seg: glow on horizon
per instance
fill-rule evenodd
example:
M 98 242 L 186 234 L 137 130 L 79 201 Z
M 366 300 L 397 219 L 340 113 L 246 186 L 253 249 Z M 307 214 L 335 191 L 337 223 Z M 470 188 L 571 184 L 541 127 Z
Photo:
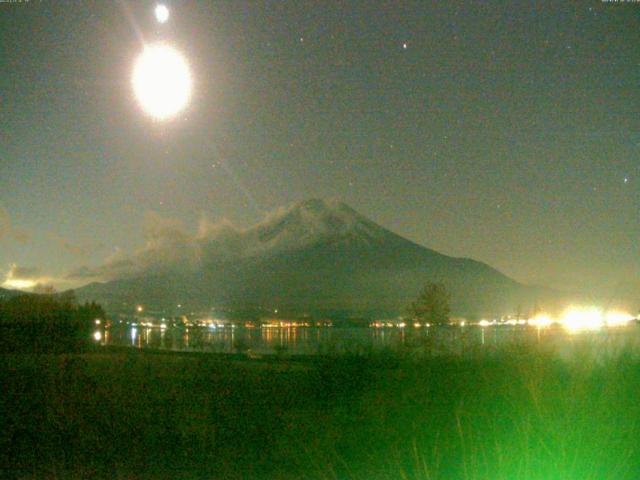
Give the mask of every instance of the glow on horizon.
M 36 286 L 38 283 L 32 280 L 18 279 L 11 278 L 6 280 L 1 286 L 5 288 L 22 290 L 25 289 L 30 289 Z

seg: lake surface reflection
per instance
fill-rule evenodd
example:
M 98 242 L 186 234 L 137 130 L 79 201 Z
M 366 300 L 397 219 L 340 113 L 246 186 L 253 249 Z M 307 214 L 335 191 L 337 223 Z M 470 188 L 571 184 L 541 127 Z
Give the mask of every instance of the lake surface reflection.
M 214 329 L 201 327 L 183 328 L 174 327 L 160 328 L 118 326 L 108 329 L 100 339 L 101 344 L 178 351 L 193 351 L 223 353 L 237 353 L 250 351 L 255 354 L 277 354 L 304 355 L 354 353 L 387 350 L 434 354 L 461 354 L 478 350 L 489 350 L 525 344 L 547 346 L 563 355 L 572 355 L 578 347 L 588 346 L 592 351 L 597 350 L 598 354 L 615 354 L 626 348 L 640 351 L 640 327 L 635 323 L 627 326 L 577 333 L 570 333 L 560 327 L 538 328 L 527 326 L 516 326 L 413 328 L 365 328 L 309 327 L 272 328 L 219 327 Z

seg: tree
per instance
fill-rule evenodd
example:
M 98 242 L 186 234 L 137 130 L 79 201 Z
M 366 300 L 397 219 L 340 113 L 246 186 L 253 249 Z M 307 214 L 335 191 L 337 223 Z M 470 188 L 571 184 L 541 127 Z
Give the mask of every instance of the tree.
M 49 295 L 33 294 L 21 294 L 0 303 L 0 352 L 14 353 L 19 352 L 56 353 L 81 351 L 90 344 L 91 334 L 94 330 L 96 319 L 105 320 L 106 316 L 101 306 L 95 303 L 80 305 L 76 304 L 74 295 L 69 291 L 62 294 Z
M 410 313 L 414 319 L 433 324 L 445 324 L 449 322 L 450 308 L 450 294 L 444 285 L 440 283 L 428 282 L 419 294 L 417 299 L 411 305 L 409 309 Z

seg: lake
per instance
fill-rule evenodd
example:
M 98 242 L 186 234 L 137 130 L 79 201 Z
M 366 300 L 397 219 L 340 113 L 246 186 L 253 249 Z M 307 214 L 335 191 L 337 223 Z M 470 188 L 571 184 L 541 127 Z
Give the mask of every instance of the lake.
M 385 328 L 295 327 L 288 328 L 274 327 L 195 327 L 187 328 L 169 327 L 165 328 L 133 326 L 116 326 L 96 335 L 96 341 L 105 345 L 124 346 L 175 351 L 233 353 L 250 350 L 254 354 L 281 354 L 304 355 L 352 353 L 365 353 L 371 351 L 389 350 L 433 354 L 460 354 L 473 351 L 489 351 L 500 348 L 525 344 L 547 346 L 563 355 L 574 355 L 577 349 L 587 346 L 592 351 L 596 350 L 598 354 L 616 353 L 625 348 L 638 350 L 640 346 L 640 326 L 634 322 L 627 326 L 572 333 L 559 326 L 540 328 L 528 326 L 493 325 L 488 327 L 472 326 L 459 327 Z

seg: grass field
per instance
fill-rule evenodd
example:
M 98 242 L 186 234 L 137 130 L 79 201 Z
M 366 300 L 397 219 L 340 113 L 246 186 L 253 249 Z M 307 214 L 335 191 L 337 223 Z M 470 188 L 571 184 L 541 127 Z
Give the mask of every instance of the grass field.
M 555 354 L 523 346 L 488 354 L 417 359 L 398 354 L 344 355 L 332 358 L 248 360 L 240 356 L 221 357 L 203 354 L 166 354 L 116 350 L 70 355 L 3 355 L 0 368 L 1 406 L 0 472 L 1 478 L 106 479 L 433 479 L 539 480 L 640 479 L 640 357 L 628 352 L 596 361 L 587 353 L 572 360 L 560 360 Z

